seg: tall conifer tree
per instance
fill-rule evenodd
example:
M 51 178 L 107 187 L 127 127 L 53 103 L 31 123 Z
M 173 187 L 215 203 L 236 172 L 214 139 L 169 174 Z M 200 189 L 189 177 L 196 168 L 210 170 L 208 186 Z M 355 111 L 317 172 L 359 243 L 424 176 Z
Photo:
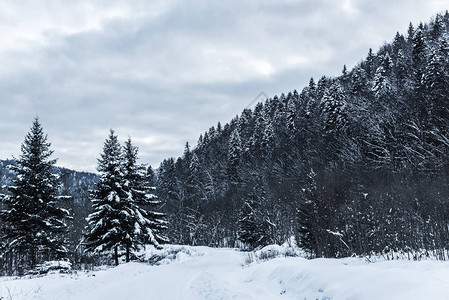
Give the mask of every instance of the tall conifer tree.
M 61 208 L 59 204 L 62 197 L 57 196 L 60 185 L 57 176 L 52 173 L 56 159 L 50 159 L 53 151 L 49 149 L 51 145 L 48 141 L 37 116 L 32 125 L 30 132 L 26 135 L 25 140 L 21 147 L 21 154 L 15 164 L 9 167 L 18 175 L 12 185 L 8 187 L 10 194 L 2 198 L 7 208 L 1 212 L 1 218 L 3 222 L 3 234 L 2 238 L 6 243 L 3 253 L 8 253 L 16 258 L 16 266 L 20 265 L 25 268 L 34 268 L 39 263 L 45 260 L 64 257 L 67 251 L 63 244 L 63 234 L 66 229 L 65 219 L 68 215 L 68 211 Z
M 118 247 L 132 245 L 132 238 L 129 233 L 129 228 L 132 221 L 132 211 L 129 210 L 126 199 L 128 199 L 129 194 L 125 186 L 125 181 L 122 166 L 122 149 L 114 132 L 111 128 L 110 133 L 103 146 L 103 152 L 98 160 L 98 165 L 97 169 L 100 173 L 100 178 L 97 184 L 97 190 L 92 193 L 92 200 L 93 212 L 88 216 L 89 230 L 85 237 L 86 250 L 100 253 L 104 251 L 114 250 L 113 258 L 116 265 L 119 263 Z

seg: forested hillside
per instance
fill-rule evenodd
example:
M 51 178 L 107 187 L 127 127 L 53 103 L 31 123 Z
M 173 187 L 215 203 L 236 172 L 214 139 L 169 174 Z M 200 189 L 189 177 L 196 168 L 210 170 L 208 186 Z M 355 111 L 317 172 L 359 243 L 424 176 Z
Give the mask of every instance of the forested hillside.
M 382 45 L 376 53 L 369 49 L 368 56 L 351 70 L 344 67 L 339 77 L 322 77 L 317 81 L 313 80 L 299 92 L 295 90 L 269 99 L 251 109 L 247 109 L 223 126 L 219 123 L 200 136 L 197 146 L 191 148 L 187 144 L 183 157 L 163 160 L 155 176 L 158 194 L 169 217 L 169 237 L 176 243 L 228 246 L 238 245 L 239 236 L 250 248 L 269 243 L 281 243 L 294 234 L 302 246 L 309 251 L 312 257 L 337 257 L 355 254 L 386 253 L 395 250 L 411 252 L 424 249 L 443 259 L 449 240 L 449 34 L 449 13 L 438 15 L 427 24 L 411 25 L 405 35 L 397 33 L 392 42 Z M 244 236 L 251 231 L 255 236 Z

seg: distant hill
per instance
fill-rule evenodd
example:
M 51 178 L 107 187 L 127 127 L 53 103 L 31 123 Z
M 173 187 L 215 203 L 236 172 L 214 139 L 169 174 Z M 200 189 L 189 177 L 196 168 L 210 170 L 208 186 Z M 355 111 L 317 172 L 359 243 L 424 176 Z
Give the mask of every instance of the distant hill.
M 62 183 L 62 187 L 59 192 L 64 195 L 71 195 L 76 203 L 80 203 L 82 198 L 81 194 L 85 191 L 95 189 L 95 184 L 98 180 L 98 175 L 93 173 L 85 172 L 80 172 L 61 167 L 55 167 L 54 172 L 56 175 L 57 173 Z M 14 164 L 14 160 L 0 160 L 0 186 L 3 187 L 12 184 L 12 181 L 16 175 L 6 166 Z

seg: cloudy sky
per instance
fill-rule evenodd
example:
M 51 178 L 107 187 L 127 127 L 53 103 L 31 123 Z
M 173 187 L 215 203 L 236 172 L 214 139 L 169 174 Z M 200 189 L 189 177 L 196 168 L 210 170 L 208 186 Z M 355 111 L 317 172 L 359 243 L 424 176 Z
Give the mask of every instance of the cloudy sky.
M 409 23 L 426 22 L 436 13 L 447 10 L 447 1 L 427 0 L 367 1 L 363 0 L 267 1 L 153 0 L 149 1 L 47 1 L 7 0 L 0 3 L 0 160 L 20 154 L 20 146 L 35 116 L 39 116 L 61 166 L 86 171 L 95 171 L 97 158 L 110 128 L 114 128 L 123 142 L 129 135 L 140 149 L 140 161 L 157 167 L 163 158 L 181 155 L 186 141 L 196 144 L 199 134 L 220 121 L 224 124 L 241 111 L 262 91 L 271 96 L 304 87 L 311 77 L 318 78 L 322 75 L 337 76 L 345 63 L 350 69 L 365 56 L 370 46 L 375 51 L 385 42 L 391 41 L 397 31 L 405 33 Z

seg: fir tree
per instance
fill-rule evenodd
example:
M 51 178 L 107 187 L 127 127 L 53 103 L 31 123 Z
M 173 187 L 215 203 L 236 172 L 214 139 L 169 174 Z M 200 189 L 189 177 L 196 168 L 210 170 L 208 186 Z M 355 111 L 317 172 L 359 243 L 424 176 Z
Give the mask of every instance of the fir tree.
M 426 90 L 426 96 L 428 100 L 428 112 L 430 113 L 433 120 L 433 124 L 440 128 L 446 127 L 449 115 L 447 107 L 448 105 L 447 97 L 449 90 L 449 74 L 447 74 L 442 58 L 437 51 L 433 51 L 431 55 L 423 77 L 423 83 Z
M 390 76 L 392 73 L 392 72 L 394 65 L 392 60 L 388 51 L 387 51 L 382 58 L 381 65 L 383 67 L 386 76 Z
M 323 118 L 324 127 L 324 131 L 328 133 L 335 132 L 341 132 L 346 130 L 348 119 L 345 108 L 346 104 L 345 95 L 341 87 L 338 83 L 334 83 L 325 91 L 321 105 L 321 110 Z
M 318 195 L 316 179 L 316 173 L 311 169 L 307 176 L 307 181 L 304 189 L 303 190 L 303 198 L 298 209 L 298 217 L 297 240 L 298 246 L 316 256 L 319 256 L 318 241 L 318 235 L 319 233 L 317 229 L 318 221 Z
M 242 144 L 240 136 L 237 128 L 236 127 L 231 134 L 229 142 L 228 151 L 228 168 L 229 176 L 234 179 L 237 179 L 237 170 L 239 163 L 242 151 Z
M 240 212 L 239 223 L 239 229 L 238 234 L 239 240 L 248 246 L 251 251 L 256 248 L 265 246 L 268 242 L 268 235 L 269 225 L 262 213 L 260 203 L 260 199 L 257 195 L 256 191 L 253 191 L 245 200 Z
M 352 85 L 351 91 L 353 95 L 357 97 L 361 97 L 362 95 L 366 94 L 367 88 L 367 76 L 366 72 L 363 68 L 359 67 L 357 67 L 354 71 L 352 75 L 351 81 Z
M 414 36 L 413 41 L 412 55 L 412 59 L 414 70 L 414 77 L 416 82 L 415 85 L 416 92 L 418 97 L 420 97 L 422 92 L 422 78 L 426 60 L 426 46 L 422 30 L 418 28 Z
M 131 244 L 126 244 L 126 261 L 129 261 L 129 249 L 136 249 L 138 245 L 151 244 L 159 248 L 159 243 L 168 242 L 168 239 L 163 234 L 167 227 L 164 214 L 154 211 L 146 210 L 143 208 L 154 208 L 161 203 L 152 192 L 156 188 L 148 185 L 149 181 L 145 180 L 144 166 L 137 164 L 138 154 L 138 148 L 132 145 L 130 137 L 125 143 L 124 150 L 124 161 L 123 174 L 125 181 L 125 186 L 128 192 L 128 197 L 126 200 L 128 209 L 133 217 L 131 221 L 131 225 L 129 229 L 129 233 L 132 238 Z
M 415 31 L 413 24 L 410 22 L 408 27 L 407 34 L 407 41 L 410 45 L 411 44 L 413 43 L 413 39 Z
M 366 58 L 365 65 L 365 69 L 368 76 L 370 79 L 374 75 L 375 67 L 375 56 L 373 53 L 371 47 Z
M 393 96 L 393 87 L 389 79 L 388 74 L 384 67 L 381 66 L 377 68 L 376 73 L 374 79 L 372 90 L 376 98 L 384 101 L 390 99 L 391 96 Z
M 296 110 L 297 112 L 295 101 L 292 97 L 288 102 L 287 107 L 287 117 L 286 115 L 287 121 L 287 127 L 290 132 L 293 133 L 297 130 L 295 122 L 296 118 Z
M 7 242 L 2 253 L 18 254 L 16 265 L 32 268 L 44 260 L 64 257 L 67 251 L 63 244 L 62 234 L 66 231 L 66 219 L 68 212 L 60 207 L 61 197 L 56 196 L 60 185 L 58 178 L 52 172 L 56 159 L 50 159 L 53 152 L 50 148 L 50 144 L 37 117 L 34 119 L 30 132 L 26 136 L 21 148 L 21 156 L 16 160 L 17 164 L 10 167 L 17 175 L 12 185 L 8 187 L 10 194 L 4 197 L 3 201 L 7 208 L 1 212 L 1 218 L 3 222 L 3 235 L 2 240 Z
M 403 49 L 399 49 L 398 51 L 396 63 L 396 75 L 401 88 L 401 91 L 406 89 L 408 90 L 410 89 L 407 84 L 407 79 L 410 77 L 409 70 L 408 70 L 411 64 L 408 60 L 409 59 L 406 55 Z
M 119 265 L 119 247 L 123 246 L 127 247 L 132 244 L 133 239 L 131 229 L 134 217 L 133 212 L 129 207 L 127 200 L 131 196 L 127 189 L 123 171 L 123 166 L 122 149 L 113 130 L 111 128 L 110 133 L 103 146 L 103 152 L 98 160 L 98 165 L 97 170 L 101 173 L 100 178 L 97 184 L 97 190 L 93 192 L 92 199 L 93 212 L 88 217 L 89 228 L 85 238 L 86 251 L 91 251 L 101 253 L 105 251 L 114 250 L 113 256 L 115 264 Z
M 261 143 L 261 147 L 265 154 L 269 153 L 273 149 L 274 137 L 274 129 L 271 121 L 268 121 L 263 132 Z

